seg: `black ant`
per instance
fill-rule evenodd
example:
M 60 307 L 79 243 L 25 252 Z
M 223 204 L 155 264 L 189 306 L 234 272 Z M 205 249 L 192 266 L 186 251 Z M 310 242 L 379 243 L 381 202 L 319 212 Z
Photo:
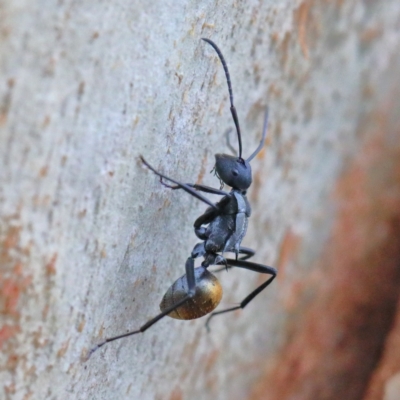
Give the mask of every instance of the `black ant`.
M 233 189 L 229 192 L 198 184 L 185 184 L 168 177 L 157 171 L 141 156 L 141 162 L 160 178 L 160 182 L 165 186 L 172 189 L 182 189 L 210 206 L 194 223 L 194 229 L 196 236 L 203 241 L 196 244 L 185 264 L 186 274 L 181 277 L 168 289 L 160 304 L 161 313 L 147 322 L 137 330 L 126 333 L 106 339 L 91 350 L 91 354 L 106 343 L 145 331 L 165 316 L 186 320 L 196 319 L 212 312 L 205 324 L 208 330 L 211 318 L 217 315 L 243 308 L 273 281 L 277 273 L 276 269 L 266 265 L 245 261 L 256 254 L 254 250 L 240 245 L 246 233 L 249 218 L 251 214 L 251 208 L 245 194 L 252 182 L 252 175 L 250 162 L 259 152 L 262 148 L 266 137 L 268 118 L 268 112 L 265 113 L 264 126 L 261 140 L 255 151 L 246 159 L 242 158 L 242 152 L 241 133 L 236 109 L 233 103 L 233 97 L 230 76 L 224 57 L 215 43 L 208 39 L 201 39 L 212 46 L 217 53 L 224 69 L 228 86 L 230 101 L 230 108 L 237 134 L 239 151 L 239 156 L 232 156 L 224 154 L 216 154 L 215 173 L 222 183 L 229 185 Z M 216 308 L 222 297 L 222 288 L 218 280 L 207 268 L 212 265 L 222 265 L 226 267 L 237 267 L 272 276 L 252 292 L 237 306 L 220 311 L 211 312 Z M 205 197 L 199 191 L 223 196 L 221 200 L 215 204 Z M 197 257 L 204 257 L 200 267 L 195 268 L 194 263 Z M 235 253 L 235 259 L 224 258 L 225 251 Z M 174 183 L 176 185 L 168 185 L 164 180 Z

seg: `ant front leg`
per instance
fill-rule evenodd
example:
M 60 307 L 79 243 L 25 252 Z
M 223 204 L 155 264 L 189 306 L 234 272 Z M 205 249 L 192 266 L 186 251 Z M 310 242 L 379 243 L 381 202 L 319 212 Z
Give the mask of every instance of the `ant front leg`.
M 198 191 L 201 191 L 207 193 L 225 196 L 228 195 L 228 192 L 210 187 L 205 185 L 195 184 L 185 183 L 185 185 L 194 189 Z M 173 190 L 182 189 L 183 189 L 183 187 L 178 185 L 171 185 L 165 182 L 164 183 L 163 177 L 160 177 L 160 183 L 164 186 Z
M 106 339 L 91 349 L 89 353 L 87 358 L 89 358 L 94 352 L 107 343 L 127 337 L 133 335 L 144 332 L 153 325 L 160 320 L 181 306 L 195 295 L 196 289 L 196 284 L 194 268 L 194 258 L 189 257 L 185 264 L 187 284 L 188 288 L 186 296 L 175 304 L 167 308 L 162 312 L 141 326 L 138 330 L 132 331 Z
M 195 189 L 194 189 L 190 186 L 184 183 L 182 183 L 174 179 L 170 178 L 159 172 L 146 161 L 143 156 L 140 156 L 140 159 L 143 164 L 147 167 L 155 174 L 161 178 L 169 181 L 174 183 L 179 187 L 188 193 L 212 207 L 218 210 L 218 207 L 208 199 L 204 196 L 199 193 L 197 193 Z
M 275 278 L 277 274 L 277 270 L 275 268 L 264 265 L 246 261 L 240 260 L 226 259 L 228 265 L 232 267 L 237 267 L 260 273 L 273 275 L 269 279 L 262 284 L 243 299 L 240 305 L 226 309 L 221 311 L 213 312 L 208 318 L 206 322 L 206 327 L 208 331 L 210 330 L 209 325 L 211 320 L 214 316 L 237 310 L 242 309 L 251 301 L 272 282 Z

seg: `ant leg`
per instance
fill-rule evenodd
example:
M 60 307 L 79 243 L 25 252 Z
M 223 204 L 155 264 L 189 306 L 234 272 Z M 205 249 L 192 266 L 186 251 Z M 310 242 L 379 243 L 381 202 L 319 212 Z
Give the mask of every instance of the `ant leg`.
M 239 257 L 238 261 L 243 261 L 248 259 L 255 255 L 255 250 L 252 249 L 247 247 L 241 246 L 240 246 L 239 250 L 239 254 L 244 254 L 244 256 L 240 257 Z M 222 272 L 220 271 L 226 270 L 228 271 L 231 266 L 228 264 L 229 265 L 225 266 L 213 271 L 213 273 Z
M 222 196 L 228 195 L 228 192 L 227 192 L 207 186 L 198 184 L 194 184 L 186 183 L 185 185 L 194 189 L 198 191 L 206 192 L 207 193 L 219 195 L 224 195 Z M 178 185 L 171 185 L 164 182 L 162 177 L 160 177 L 160 183 L 164 186 L 173 190 L 180 189 L 182 189 L 182 187 Z
M 245 255 L 241 257 L 237 260 L 241 260 L 243 261 L 248 259 L 255 255 L 255 250 L 252 249 L 247 247 L 241 246 L 240 246 L 239 250 L 239 254 L 243 254 Z
M 198 238 L 202 240 L 207 240 L 208 237 L 206 225 L 210 223 L 221 214 L 221 210 L 229 203 L 231 199 L 230 196 L 224 196 L 217 204 L 216 202 L 217 209 L 208 208 L 202 215 L 197 218 L 193 225 L 195 233 Z
M 179 307 L 194 296 L 196 291 L 195 275 L 194 270 L 194 258 L 189 257 L 186 262 L 185 267 L 188 286 L 188 291 L 186 296 L 178 302 L 165 310 L 155 317 L 151 319 L 143 325 L 137 330 L 129 332 L 106 339 L 91 349 L 88 355 L 87 359 L 97 350 L 101 347 L 110 342 L 126 337 L 140 333 L 144 332 L 153 325 L 161 319 Z
M 209 316 L 206 322 L 206 327 L 209 332 L 209 325 L 210 321 L 214 316 L 225 313 L 237 310 L 242 309 L 251 301 L 274 280 L 277 274 L 276 269 L 268 266 L 251 262 L 240 260 L 226 259 L 228 265 L 235 267 L 243 268 L 249 270 L 260 273 L 273 275 L 270 278 L 253 291 L 241 302 L 239 306 L 234 307 L 220 311 L 214 312 Z
M 175 190 L 176 189 L 180 189 L 180 186 L 176 185 L 170 185 L 165 182 L 164 182 L 162 177 L 160 177 L 160 183 L 164 186 L 171 189 Z
M 204 196 L 198 193 L 191 187 L 184 183 L 182 183 L 166 176 L 162 174 L 156 170 L 149 164 L 147 162 L 143 157 L 144 156 L 140 156 L 142 163 L 146 165 L 151 171 L 161 178 L 165 179 L 172 182 L 176 184 L 185 191 L 200 200 L 219 211 L 218 207 L 208 199 Z

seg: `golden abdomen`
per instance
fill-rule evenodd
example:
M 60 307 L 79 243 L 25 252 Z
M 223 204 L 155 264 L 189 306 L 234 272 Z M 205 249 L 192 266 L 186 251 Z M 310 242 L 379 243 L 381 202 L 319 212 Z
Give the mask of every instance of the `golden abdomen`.
M 195 271 L 196 291 L 194 297 L 190 299 L 185 303 L 172 312 L 167 315 L 176 319 L 189 320 L 199 318 L 213 311 L 218 305 L 222 297 L 222 288 L 217 278 L 204 267 L 197 267 Z M 178 302 L 186 296 L 188 291 L 188 288 L 186 275 L 183 275 L 170 287 L 164 296 L 160 304 L 161 311 L 165 310 Z

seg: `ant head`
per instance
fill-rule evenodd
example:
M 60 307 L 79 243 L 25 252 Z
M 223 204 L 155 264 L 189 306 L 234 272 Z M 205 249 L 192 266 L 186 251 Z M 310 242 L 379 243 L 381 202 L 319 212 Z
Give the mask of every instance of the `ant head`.
M 252 175 L 250 162 L 259 152 L 263 146 L 267 130 L 268 110 L 265 115 L 263 135 L 260 143 L 256 150 L 246 160 L 242 158 L 242 147 L 241 132 L 237 112 L 233 102 L 233 94 L 229 72 L 226 62 L 220 50 L 215 43 L 209 39 L 203 38 L 203 40 L 212 46 L 218 55 L 223 67 L 225 74 L 228 87 L 230 103 L 231 104 L 230 109 L 235 126 L 238 140 L 238 157 L 224 154 L 215 154 L 216 161 L 215 168 L 216 173 L 221 181 L 235 189 L 244 191 L 248 189 L 252 182 Z
M 248 161 L 237 157 L 224 154 L 216 154 L 215 157 L 216 159 L 215 170 L 219 178 L 226 184 L 236 189 L 243 190 L 247 190 L 250 186 L 252 182 L 252 176 L 251 167 Z

